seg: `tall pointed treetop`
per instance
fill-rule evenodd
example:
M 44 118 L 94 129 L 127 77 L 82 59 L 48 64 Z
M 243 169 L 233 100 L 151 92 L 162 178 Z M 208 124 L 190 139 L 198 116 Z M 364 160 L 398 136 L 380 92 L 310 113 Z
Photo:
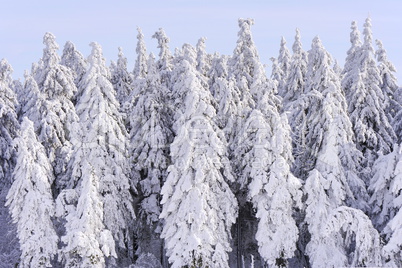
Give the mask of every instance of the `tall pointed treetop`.
M 172 68 L 171 64 L 171 60 L 172 56 L 170 52 L 169 47 L 168 45 L 170 40 L 169 39 L 162 28 L 160 28 L 152 37 L 158 40 L 158 48 L 160 49 L 159 56 L 159 60 L 158 62 L 159 68 L 165 68 L 170 69 Z
M 43 55 L 33 74 L 38 83 L 40 89 L 48 98 L 53 100 L 62 101 L 63 108 L 70 109 L 71 103 L 64 103 L 64 100 L 70 102 L 77 90 L 76 85 L 75 87 L 73 74 L 71 70 L 65 66 L 61 65 L 61 59 L 57 53 L 59 47 L 55 40 L 55 36 L 50 33 L 46 33 L 43 38 L 43 42 L 45 46 L 43 50 Z
M 121 47 L 119 47 L 118 58 L 116 66 L 112 69 L 111 73 L 111 81 L 115 90 L 117 94 L 116 97 L 121 105 L 128 101 L 130 95 L 132 91 L 133 78 L 131 73 L 128 72 L 127 67 L 127 59 L 124 55 Z
M 11 66 L 7 61 L 6 59 L 2 59 L 0 62 L 0 94 L 1 98 L 10 108 L 14 109 L 17 104 L 17 100 L 15 94 L 12 90 L 11 85 L 12 87 L 12 78 L 11 73 L 12 75 L 13 70 Z
M 44 43 L 45 47 L 43 50 L 43 56 L 42 60 L 43 60 L 45 66 L 52 67 L 60 63 L 60 58 L 57 53 L 57 51 L 59 48 L 58 44 L 56 43 L 56 39 L 54 35 L 52 33 L 48 32 L 44 35 L 43 40 L 43 45 Z
M 92 69 L 93 67 L 95 72 L 96 71 L 100 72 L 100 75 L 107 77 L 111 76 L 110 75 L 108 70 L 106 67 L 106 62 L 103 56 L 102 48 L 99 44 L 95 42 L 91 42 L 90 45 L 92 48 L 91 54 L 88 59 L 88 61 L 91 65 Z
M 21 126 L 21 136 L 14 139 L 14 144 L 18 148 L 16 160 L 17 164 L 13 174 L 14 181 L 8 193 L 6 206 L 8 206 L 13 222 L 17 224 L 18 235 L 21 251 L 20 263 L 21 267 L 50 267 L 50 261 L 57 253 L 57 246 L 58 240 L 52 220 L 54 213 L 54 203 L 51 192 L 51 185 L 54 179 L 51 165 L 43 147 L 39 142 L 34 132 L 33 123 L 24 116 Z
M 137 35 L 137 45 L 136 50 L 137 58 L 135 63 L 134 72 L 134 77 L 135 79 L 140 78 L 145 78 L 147 73 L 147 55 L 146 46 L 144 40 L 144 36 L 140 27 L 137 27 L 138 34 Z
M 286 85 L 287 90 L 285 95 L 283 98 L 283 102 L 284 110 L 290 110 L 295 101 L 303 94 L 305 86 L 305 82 L 307 69 L 307 57 L 306 53 L 302 48 L 302 46 L 299 29 L 296 30 L 295 40 L 292 47 L 293 53 L 291 60 L 291 64 L 289 73 L 287 78 Z M 293 130 L 294 128 L 292 120 L 289 120 Z
M 206 52 L 206 47 L 205 43 L 206 39 L 207 38 L 203 37 L 199 39 L 196 46 L 197 56 L 197 69 L 202 75 L 206 76 L 207 72 L 209 71 L 210 65 L 210 64 L 207 53 Z
M 293 53 L 297 54 L 301 54 L 302 52 L 302 45 L 301 40 L 300 31 L 297 27 L 296 29 L 296 32 L 295 39 L 294 43 L 292 47 L 293 51 Z
M 348 100 L 351 93 L 352 95 L 351 88 L 352 84 L 356 82 L 360 66 L 359 65 L 361 50 L 362 43 L 360 37 L 360 33 L 356 21 L 351 22 L 351 27 L 350 40 L 351 46 L 347 52 L 347 56 L 345 62 L 344 68 L 342 72 L 343 77 L 342 82 L 342 87 L 346 96 Z
M 360 37 L 360 33 L 358 29 L 357 23 L 356 21 L 352 21 L 351 26 L 351 30 L 352 30 L 350 34 L 350 41 L 352 45 L 352 47 L 356 48 L 361 46 L 362 44 Z
M 277 59 L 274 58 L 270 60 L 274 61 L 273 62 L 272 73 L 271 78 L 277 81 L 278 83 L 278 94 L 283 98 L 286 94 L 286 82 L 289 75 L 291 62 L 291 56 L 289 50 L 286 46 L 286 41 L 284 37 L 282 37 L 281 40 L 279 54 Z
M 239 28 L 237 44 L 232 57 L 230 64 L 231 71 L 237 81 L 237 83 L 241 83 L 241 79 L 245 78 L 249 89 L 254 80 L 254 76 L 255 60 L 259 61 L 258 53 L 253 40 L 251 31 L 251 27 L 254 23 L 254 20 L 250 19 L 238 19 Z
M 282 35 L 281 41 L 279 54 L 278 58 L 278 62 L 283 69 L 284 72 L 287 73 L 289 71 L 290 65 L 291 56 L 289 50 L 286 45 L 287 43 L 284 37 Z
M 364 25 L 363 36 L 364 34 L 364 42 L 363 44 L 366 50 L 371 51 L 369 52 L 374 53 L 374 49 L 372 44 L 373 40 L 371 26 L 372 28 L 371 20 L 369 16 L 368 18 L 366 18 Z
M 388 60 L 386 51 L 383 46 L 381 40 L 376 40 L 377 49 L 375 53 L 378 63 L 378 68 L 380 72 L 381 80 L 380 88 L 381 88 L 384 95 L 385 101 L 385 112 L 388 118 L 393 125 L 396 133 L 400 138 L 401 132 L 401 125 L 397 123 L 402 116 L 402 110 L 401 103 L 398 102 L 395 97 L 396 92 L 398 89 L 398 83 L 395 75 L 397 71 L 394 65 Z
M 67 41 L 64 47 L 63 52 L 61 59 L 61 64 L 67 67 L 72 71 L 74 79 L 75 84 L 78 88 L 78 86 L 82 78 L 86 71 L 87 66 L 87 62 L 86 62 L 84 57 L 81 52 L 78 51 L 73 43 L 69 41 Z

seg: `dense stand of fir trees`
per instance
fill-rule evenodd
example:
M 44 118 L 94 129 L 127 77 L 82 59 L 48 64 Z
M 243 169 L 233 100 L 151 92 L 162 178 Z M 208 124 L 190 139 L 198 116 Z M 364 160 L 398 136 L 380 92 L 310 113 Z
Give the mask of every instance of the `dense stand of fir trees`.
M 37 267 L 307 267 L 402 266 L 402 108 L 402 101 L 395 76 L 396 71 L 379 39 L 374 49 L 370 18 L 364 22 L 363 39 L 355 22 L 351 24 L 350 46 L 343 69 L 335 62 L 317 37 L 313 39 L 310 50 L 304 51 L 298 29 L 290 53 L 282 37 L 278 58 L 272 58 L 272 73 L 270 78 L 266 75 L 251 34 L 252 19 L 239 19 L 238 40 L 232 56 L 206 53 L 204 37 L 194 47 L 188 44 L 171 54 L 168 38 L 162 28 L 153 35 L 160 50 L 158 59 L 147 53 L 142 32 L 138 29 L 135 68 L 127 71 L 127 61 L 120 47 L 117 61 L 107 67 L 99 44 L 91 42 L 92 52 L 87 59 L 68 41 L 60 58 L 55 36 L 45 33 L 43 56 L 25 75 L 24 84 L 11 78 L 12 69 L 5 59 L 0 62 L 0 211 L 1 229 L 0 262 L 7 266 Z

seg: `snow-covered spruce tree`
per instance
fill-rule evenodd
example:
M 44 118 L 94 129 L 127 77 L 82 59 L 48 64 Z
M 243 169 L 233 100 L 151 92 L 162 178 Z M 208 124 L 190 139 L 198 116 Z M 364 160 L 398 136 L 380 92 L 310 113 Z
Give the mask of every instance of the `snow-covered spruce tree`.
M 402 116 L 402 107 L 400 103 L 395 99 L 395 95 L 398 88 L 397 80 L 395 76 L 396 70 L 393 64 L 388 60 L 387 56 L 386 51 L 383 47 L 382 42 L 376 39 L 377 49 L 375 53 L 379 64 L 378 68 L 380 72 L 381 82 L 380 87 L 384 95 L 386 105 L 384 111 L 388 118 L 390 123 L 393 125 L 395 133 L 399 136 L 399 141 L 401 138 L 401 134 L 402 126 L 396 123 Z
M 290 68 L 286 83 L 286 91 L 283 97 L 283 108 L 282 110 L 288 114 L 288 118 L 291 129 L 292 139 L 293 153 L 295 160 L 292 169 L 293 173 L 299 178 L 304 179 L 306 172 L 303 171 L 309 169 L 305 166 L 312 166 L 311 162 L 305 160 L 301 161 L 298 159 L 305 157 L 305 154 L 309 149 L 306 143 L 307 117 L 306 119 L 310 103 L 316 101 L 315 95 L 306 96 L 307 59 L 307 53 L 302 48 L 300 37 L 300 33 L 298 29 L 296 29 L 296 34 L 293 46 L 293 54 L 291 59 Z
M 20 109 L 20 119 L 24 116 L 28 117 L 34 124 L 35 133 L 38 135 L 38 139 L 43 143 L 44 142 L 53 141 L 58 146 L 62 146 L 60 140 L 58 140 L 59 135 L 64 134 L 58 131 L 63 128 L 62 123 L 59 117 L 59 109 L 55 108 L 55 102 L 51 100 L 47 100 L 45 95 L 40 91 L 38 86 L 32 75 L 25 72 L 25 79 L 24 88 L 22 92 L 26 99 L 26 104 Z M 65 176 L 65 174 L 61 174 L 57 182 L 59 189 L 64 188 L 67 182 L 70 178 Z M 63 148 L 59 150 L 69 158 L 71 153 L 70 143 L 67 143 L 67 150 Z
M 137 29 L 138 32 L 137 37 L 137 44 L 136 48 L 137 58 L 135 64 L 134 70 L 133 71 L 134 79 L 146 78 L 147 74 L 148 58 L 146 50 L 146 44 L 145 46 L 144 36 L 140 28 L 138 26 Z
M 44 149 L 38 140 L 34 131 L 33 124 L 28 118 L 24 117 L 21 124 L 21 135 L 13 140 L 17 150 L 16 157 L 16 167 L 13 173 L 14 181 L 7 195 L 7 201 L 6 206 L 8 206 L 14 223 L 16 223 L 21 252 L 19 267 L 47 267 L 51 266 L 51 261 L 57 253 L 58 236 L 56 234 L 52 221 L 54 215 L 55 209 L 51 191 L 51 186 L 54 180 L 52 167 L 47 157 Z
M 373 169 L 373 176 L 370 182 L 370 187 L 369 189 L 372 194 L 371 196 L 370 203 L 372 206 L 372 220 L 377 229 L 383 231 L 385 227 L 396 214 L 400 208 L 393 203 L 398 196 L 398 191 L 393 191 L 398 189 L 398 181 L 402 174 L 400 168 L 401 157 L 400 146 L 395 145 L 393 151 L 386 155 L 380 155 L 374 164 Z
M 374 164 L 373 169 L 373 176 L 371 180 L 369 189 L 372 194 L 370 202 L 372 206 L 372 220 L 377 229 L 380 230 L 384 238 L 386 244 L 383 250 L 383 255 L 386 262 L 393 267 L 400 267 L 402 264 L 402 257 L 401 253 L 402 247 L 401 239 L 402 231 L 401 225 L 402 219 L 401 198 L 402 186 L 402 157 L 401 146 L 395 145 L 393 151 L 386 155 L 380 155 Z
M 116 258 L 115 243 L 111 231 L 105 227 L 104 220 L 104 204 L 101 200 L 100 192 L 100 178 L 96 176 L 97 168 L 91 165 L 89 158 L 83 157 L 80 162 L 80 172 L 81 177 L 74 189 L 64 189 L 60 194 L 57 200 L 57 216 L 64 216 L 66 221 L 65 228 L 66 233 L 61 239 L 65 245 L 60 251 L 60 259 L 65 267 L 105 267 L 105 258 L 110 257 Z M 82 149 L 76 153 L 88 153 L 88 143 L 83 143 L 81 147 L 86 147 L 87 150 Z
M 25 104 L 26 103 L 26 99 L 27 98 L 23 97 L 24 86 L 20 79 L 16 79 L 18 80 L 13 80 L 11 84 L 11 88 L 15 95 L 17 99 L 18 100 L 16 100 L 18 104 L 15 108 L 16 108 L 16 113 L 19 114 L 21 109 Z
M 286 94 L 287 91 L 286 86 L 287 79 L 289 75 L 291 66 L 291 56 L 289 50 L 286 45 L 286 41 L 284 37 L 282 37 L 281 40 L 280 48 L 279 53 L 277 60 L 277 67 L 279 72 L 280 70 L 280 76 L 277 76 L 276 79 L 278 83 L 278 94 L 283 98 Z M 272 80 L 273 79 L 275 78 L 271 76 Z
M 19 116 L 21 119 L 24 115 L 33 122 L 34 126 L 35 133 L 39 133 L 42 125 L 42 115 L 46 108 L 46 102 L 45 97 L 41 93 L 37 84 L 36 80 L 27 72 L 23 75 L 25 76 L 25 80 L 23 89 L 21 93 L 26 98 L 25 105 L 21 107 Z
M 237 126 L 235 126 L 233 130 L 235 137 L 239 130 L 238 127 L 240 127 L 242 123 L 242 118 L 246 117 L 255 106 L 257 100 L 261 99 L 265 93 L 271 90 L 271 86 L 266 76 L 264 68 L 259 59 L 258 53 L 251 34 L 251 27 L 255 22 L 251 19 L 239 19 L 238 23 L 240 28 L 236 47 L 228 63 L 229 75 L 229 80 L 233 79 L 235 83 L 235 90 L 240 99 L 238 105 Z M 275 106 L 279 106 L 279 99 L 278 99 L 272 95 L 270 103 Z M 234 142 L 229 139 L 229 143 L 231 144 Z
M 198 40 L 195 53 L 196 53 L 196 68 L 198 72 L 198 77 L 203 87 L 207 90 L 209 90 L 209 80 L 208 76 L 207 76 L 211 67 L 211 56 L 206 52 L 206 48 L 205 43 L 206 39 L 207 38 L 203 37 Z M 216 107 L 216 102 L 214 106 Z
M 326 206 L 328 201 L 325 198 L 314 201 L 318 206 L 315 211 L 310 211 L 311 214 L 306 216 L 307 219 L 311 217 L 311 222 L 321 223 L 321 226 L 311 225 L 309 229 L 315 228 L 315 232 L 307 248 L 310 259 L 310 263 L 311 267 L 377 267 L 382 266 L 381 247 L 379 234 L 373 226 L 369 218 L 360 210 L 344 206 L 341 206 L 335 209 L 330 209 Z M 319 196 L 325 196 L 325 186 L 319 183 L 320 179 L 313 179 L 311 184 L 312 190 Z
M 118 109 L 119 105 L 115 97 L 113 86 L 109 80 L 109 71 L 106 67 L 101 48 L 97 43 L 91 43 L 92 52 L 88 60 L 89 68 L 82 81 L 82 95 L 78 100 L 76 108 L 80 121 L 74 128 L 74 154 L 69 164 L 69 173 L 70 181 L 67 188 L 76 190 L 79 198 L 86 202 L 87 196 L 81 196 L 88 190 L 95 191 L 92 187 L 96 184 L 96 193 L 99 197 L 99 202 L 104 204 L 100 209 L 104 226 L 111 232 L 116 243 L 117 256 L 123 261 L 131 251 L 131 235 L 132 221 L 135 217 L 132 205 L 132 200 L 128 175 L 127 150 L 127 134 Z M 68 228 L 64 241 L 68 244 L 64 250 L 64 255 L 74 254 L 74 247 L 69 245 L 77 231 Z M 84 250 L 79 253 L 80 257 L 84 257 Z M 110 254 L 104 252 L 106 257 Z M 82 209 L 77 207 L 77 211 Z M 67 216 L 68 223 L 73 224 L 69 221 Z
M 279 81 L 282 81 L 282 78 L 284 74 L 282 69 L 280 68 L 279 67 L 278 61 L 276 58 L 272 57 L 270 59 L 272 63 L 272 68 L 271 77 L 270 77 L 273 82 L 276 83 L 276 87 L 278 88 L 278 92 L 276 92 L 277 94 L 280 90 L 279 89 Z
M 220 128 L 224 131 L 227 141 L 230 141 L 234 139 L 233 134 L 234 136 L 233 127 L 235 126 L 239 112 L 238 109 L 240 106 L 240 97 L 234 87 L 235 86 L 235 82 L 233 78 L 228 78 L 227 57 L 215 54 L 212 62 L 211 67 L 207 76 L 209 77 L 209 89 L 215 100 L 216 109 L 217 113 L 216 118 L 216 122 Z
M 15 162 L 15 149 L 12 143 L 13 139 L 18 136 L 19 126 L 15 109 L 18 103 L 17 98 L 11 88 L 12 80 L 11 74 L 13 69 L 5 59 L 0 60 L 0 192 L 3 199 L 12 181 L 12 174 Z
M 74 82 L 77 88 L 78 88 L 81 81 L 86 71 L 87 67 L 87 63 L 84 57 L 81 52 L 78 51 L 73 43 L 69 41 L 67 41 L 64 47 L 60 63 L 70 69 L 74 78 Z M 77 92 L 76 95 L 79 96 L 81 95 L 80 92 Z
M 255 107 L 255 99 L 258 99 L 258 94 L 263 94 L 263 92 L 258 92 L 258 88 L 254 84 L 263 78 L 257 76 L 264 75 L 263 67 L 259 60 L 257 49 L 252 38 L 251 27 L 254 23 L 254 20 L 250 19 L 238 19 L 239 29 L 237 44 L 234 50 L 233 54 L 228 63 L 229 65 L 229 75 L 235 79 L 235 89 L 238 93 L 240 97 L 242 107 L 241 112 L 248 112 Z M 246 111 L 245 107 L 248 107 L 248 111 Z
M 158 40 L 158 48 L 160 49 L 159 54 L 159 58 L 157 62 L 157 68 L 160 74 L 161 84 L 164 88 L 162 91 L 163 93 L 162 98 L 163 102 L 163 114 L 166 114 L 168 119 L 167 125 L 171 130 L 173 122 L 172 119 L 174 115 L 175 108 L 173 104 L 172 95 L 172 86 L 173 82 L 171 82 L 171 74 L 173 66 L 173 57 L 170 52 L 168 44 L 169 44 L 169 39 L 161 27 L 152 37 Z M 173 139 L 170 137 L 170 141 Z
M 359 67 L 360 72 L 349 89 L 349 93 L 346 93 L 348 104 L 348 109 L 353 127 L 357 147 L 363 154 L 365 161 L 363 164 L 366 168 L 370 168 L 377 157 L 378 152 L 385 154 L 391 152 L 392 145 L 396 138 L 395 134 L 384 111 L 383 104 L 385 100 L 384 95 L 380 87 L 381 83 L 381 77 L 374 58 L 374 51 L 372 44 L 371 19 L 367 18 L 364 27 L 364 42 L 361 48 L 361 59 Z M 363 176 L 368 178 L 368 175 Z
M 305 139 L 306 119 L 306 113 L 309 108 L 309 103 L 308 98 L 304 97 L 307 71 L 307 53 L 302 48 L 300 37 L 300 33 L 298 29 L 296 29 L 296 34 L 294 43 L 292 47 L 293 49 L 293 54 L 291 58 L 290 67 L 285 87 L 286 91 L 283 97 L 283 107 L 282 111 L 288 113 L 288 121 L 291 127 L 293 152 L 296 161 L 294 163 L 292 170 L 297 177 L 302 178 L 302 168 L 298 159 L 304 153 L 307 148 Z
M 139 211 L 139 221 L 137 234 L 139 246 L 139 254 L 151 253 L 159 260 L 163 258 L 162 246 L 162 242 L 159 236 L 161 226 L 159 219 L 161 208 L 160 201 L 161 199 L 160 194 L 161 186 L 166 179 L 167 173 L 167 167 L 169 163 L 169 137 L 172 135 L 170 130 L 166 125 L 167 120 L 162 109 L 162 91 L 164 88 L 161 84 L 159 73 L 156 67 L 154 56 L 150 54 L 147 67 L 148 73 L 144 85 L 138 95 L 138 99 L 130 117 L 131 125 L 130 139 L 131 143 L 130 150 L 131 162 L 136 172 L 138 172 L 140 177 L 139 185 L 138 189 L 140 202 Z
M 126 101 L 121 104 L 121 111 L 126 114 L 125 123 L 127 131 L 130 132 L 132 128 L 130 124 L 131 122 L 131 118 L 133 110 L 138 100 L 139 95 L 143 88 L 145 83 L 145 79 L 147 75 L 147 67 L 148 61 L 147 63 L 148 58 L 145 44 L 143 35 L 141 29 L 137 27 L 138 34 L 137 35 L 137 44 L 136 48 L 137 58 L 135 62 L 135 66 L 131 78 L 131 93 L 127 97 Z M 117 69 L 117 66 L 115 64 L 114 69 Z M 136 117 L 134 114 L 134 118 Z
M 342 79 L 341 84 L 347 100 L 348 100 L 353 92 L 351 88 L 357 82 L 358 76 L 360 72 L 361 51 L 362 43 L 360 37 L 360 33 L 358 29 L 357 22 L 353 21 L 351 24 L 351 28 L 350 39 L 351 46 L 347 52 L 347 55 L 342 73 Z
M 372 225 L 370 220 L 360 209 L 353 209 L 345 206 L 353 196 L 346 177 L 345 170 L 341 165 L 342 159 L 340 159 L 338 143 L 335 132 L 339 129 L 336 124 L 332 123 L 329 127 L 328 133 L 324 134 L 325 138 L 322 148 L 318 155 L 315 167 L 309 174 L 305 184 L 305 193 L 307 194 L 306 207 L 306 214 L 305 221 L 308 225 L 308 230 L 311 236 L 306 248 L 306 253 L 309 257 L 312 267 L 342 266 L 373 265 L 380 265 L 379 238 L 378 234 Z M 339 213 L 343 213 L 344 209 L 348 213 L 346 217 L 352 222 L 350 225 L 345 224 L 341 230 L 333 230 L 327 225 L 333 221 L 339 219 Z M 362 233 L 358 234 L 362 227 L 356 227 L 352 224 L 360 224 L 364 225 Z M 351 232 L 356 234 L 352 234 L 342 237 L 343 232 L 347 233 Z M 369 239 L 361 238 L 365 233 L 369 235 Z M 357 186 L 362 188 L 361 184 Z M 358 200 L 351 200 L 356 202 L 360 200 Z M 360 245 L 355 247 L 352 245 Z
M 13 180 L 12 175 L 16 161 L 15 144 L 14 146 L 13 141 L 19 134 L 19 125 L 15 109 L 18 104 L 17 99 L 11 88 L 12 78 L 12 68 L 6 60 L 2 59 L 0 62 L 0 221 L 3 225 L 0 229 L 0 234 L 2 242 L 0 244 L 0 263 L 6 266 L 14 266 L 18 261 L 20 254 L 18 247 L 18 242 L 16 238 L 16 228 L 11 222 L 8 210 L 4 205 L 6 201 L 6 196 Z
M 206 51 L 206 47 L 205 43 L 206 39 L 207 38 L 203 37 L 198 40 L 196 47 L 197 55 L 197 69 L 200 73 L 202 76 L 207 77 L 207 75 L 211 67 L 212 62 L 211 57 Z
M 394 208 L 399 208 L 396 214 L 389 222 L 385 227 L 383 233 L 385 234 L 387 242 L 383 249 L 383 254 L 387 262 L 389 262 L 391 266 L 400 267 L 402 264 L 402 244 L 400 238 L 402 234 L 402 213 L 401 204 L 402 178 L 401 171 L 402 169 L 400 160 L 396 169 L 398 174 L 394 179 L 392 186 L 392 192 L 395 198 L 394 201 Z
M 181 97 L 175 100 L 178 108 L 175 117 L 175 130 L 177 134 L 170 148 L 171 152 L 172 165 L 168 168 L 168 177 L 162 189 L 162 212 L 160 216 L 165 222 L 161 236 L 165 241 L 167 255 L 173 267 L 193 266 L 200 267 L 229 267 L 228 260 L 228 253 L 230 249 L 230 229 L 235 220 L 237 212 L 237 202 L 227 183 L 233 179 L 228 171 L 221 174 L 222 170 L 228 169 L 228 162 L 225 155 L 226 147 L 224 135 L 213 121 L 215 110 L 211 104 L 212 98 L 210 92 L 204 89 L 197 77 L 197 72 L 195 68 L 195 59 L 182 56 L 175 66 L 173 73 L 175 83 L 173 89 L 176 95 Z M 192 55 L 184 51 L 183 55 Z
M 361 155 L 354 145 L 352 126 L 347 113 L 347 103 L 341 89 L 339 78 L 331 67 L 331 55 L 326 51 L 318 37 L 313 40 L 311 51 L 309 51 L 309 58 L 305 97 L 308 102 L 306 106 L 310 108 L 306 114 L 305 130 L 304 131 L 306 148 L 302 155 L 296 159 L 302 163 L 308 163 L 307 165 L 303 165 L 302 178 L 305 178 L 309 172 L 316 164 L 316 160 L 319 152 L 323 150 L 325 146 L 332 146 L 337 156 L 329 164 L 339 171 L 331 173 L 337 174 L 337 178 L 345 184 L 347 195 L 347 204 L 358 208 L 366 210 L 367 208 L 368 195 L 363 182 L 359 177 L 361 168 L 360 165 Z
M 77 90 L 74 81 L 73 74 L 69 68 L 60 64 L 60 58 L 57 53 L 58 47 L 55 41 L 55 37 L 50 33 L 46 33 L 43 39 L 45 47 L 43 51 L 42 64 L 38 67 L 35 78 L 41 93 L 46 100 L 46 107 L 42 116 L 42 122 L 41 129 L 36 131 L 40 141 L 45 147 L 48 157 L 52 164 L 56 176 L 55 181 L 58 190 L 62 190 L 65 186 L 61 178 L 65 175 L 67 162 L 71 154 L 70 131 L 72 124 L 78 120 L 72 100 L 74 95 Z
M 242 172 L 240 168 L 241 158 L 235 151 L 240 144 L 239 140 L 241 137 L 241 129 L 245 122 L 244 121 L 255 107 L 257 100 L 261 99 L 264 94 L 271 91 L 273 84 L 268 81 L 263 66 L 259 60 L 258 53 L 251 34 L 251 27 L 255 22 L 251 19 L 239 19 L 238 23 L 240 29 L 238 33 L 238 40 L 232 56 L 229 61 L 229 81 L 234 80 L 234 85 L 235 95 L 239 96 L 240 101 L 237 103 L 237 109 L 238 114 L 235 114 L 235 120 L 229 136 L 229 146 L 230 160 L 236 177 L 239 177 Z M 242 261 L 242 256 L 247 258 L 253 254 L 258 255 L 254 234 L 258 223 L 254 215 L 252 205 L 247 199 L 247 190 L 238 188 L 239 182 L 234 190 L 240 203 L 239 216 L 237 220 L 236 227 L 237 231 L 233 237 L 237 247 L 237 262 L 239 266 Z M 279 100 L 272 93 L 269 101 L 271 105 L 275 107 L 279 106 Z
M 334 61 L 333 69 L 335 73 L 339 78 L 341 80 L 343 70 L 336 59 Z
M 364 252 L 359 252 L 371 244 L 353 249 L 353 243 L 361 243 L 358 236 L 354 241 L 353 234 L 348 242 L 338 238 L 338 230 L 333 231 L 334 237 L 325 237 L 321 235 L 331 219 L 333 211 L 343 206 L 350 206 L 367 210 L 368 195 L 364 183 L 359 177 L 359 166 L 360 152 L 354 147 L 352 126 L 346 111 L 347 107 L 345 98 L 342 93 L 339 79 L 331 67 L 331 58 L 329 54 L 323 47 L 317 36 L 313 41 L 312 48 L 309 52 L 309 61 L 307 77 L 305 98 L 310 101 L 307 106 L 311 108 L 306 114 L 306 145 L 309 149 L 304 152 L 304 157 L 296 160 L 311 163 L 303 169 L 303 173 L 306 178 L 305 191 L 307 195 L 305 220 L 307 224 L 311 239 L 307 245 L 306 252 L 313 267 L 319 267 L 328 265 L 324 262 L 326 258 L 330 261 L 339 261 L 337 265 L 361 265 L 369 261 L 371 257 Z M 352 222 L 362 221 L 362 212 L 358 210 L 352 210 L 344 208 L 339 210 L 336 214 L 335 219 L 341 214 Z M 363 219 L 370 233 L 372 241 L 378 244 L 378 236 L 365 215 Z M 324 251 L 329 247 L 339 252 L 334 259 Z M 378 265 L 378 253 L 370 264 Z M 344 232 L 356 232 L 356 228 L 349 230 L 342 226 Z M 354 254 L 354 258 L 351 263 L 348 254 Z M 372 251 L 378 250 L 371 247 Z
M 286 91 L 283 97 L 283 106 L 285 111 L 292 111 L 294 104 L 299 98 L 303 94 L 305 85 L 307 69 L 307 54 L 302 48 L 300 33 L 299 29 L 296 30 L 295 40 L 292 47 L 293 50 L 293 54 L 291 58 L 286 84 Z M 293 132 L 293 124 L 292 120 L 288 120 L 290 121 Z
M 260 101 L 257 108 L 261 110 L 253 110 L 242 127 L 242 135 L 243 139 L 234 152 L 241 160 L 241 187 L 249 189 L 247 198 L 252 202 L 258 221 L 258 228 L 255 235 L 258 243 L 258 250 L 262 258 L 270 267 L 285 266 L 288 259 L 293 257 L 296 249 L 296 243 L 298 239 L 298 230 L 295 221 L 292 217 L 294 206 L 301 206 L 301 182 L 291 174 L 289 163 L 292 157 L 290 131 L 286 116 L 280 116 L 276 108 L 268 103 L 271 94 L 266 94 Z
M 173 67 L 172 64 L 173 57 L 170 52 L 168 44 L 169 44 L 169 39 L 162 28 L 160 28 L 152 37 L 158 40 L 158 48 L 160 49 L 159 56 L 157 63 L 161 78 L 161 83 L 167 87 L 168 88 L 170 88 L 170 71 L 171 73 Z
M 117 63 L 115 67 L 111 72 L 111 82 L 116 92 L 116 98 L 121 105 L 128 101 L 129 96 L 131 95 L 132 89 L 133 79 L 132 74 L 128 72 L 127 67 L 127 59 L 124 55 L 121 47 L 119 47 L 118 58 Z

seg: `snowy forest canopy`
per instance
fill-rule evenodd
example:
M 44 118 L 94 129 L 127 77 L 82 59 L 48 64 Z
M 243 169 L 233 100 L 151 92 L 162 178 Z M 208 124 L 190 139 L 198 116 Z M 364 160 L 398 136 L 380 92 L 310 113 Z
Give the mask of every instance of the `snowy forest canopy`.
M 142 32 L 138 27 L 135 70 L 127 70 L 127 60 L 120 47 L 117 60 L 107 67 L 100 44 L 91 43 L 92 53 L 86 58 L 68 41 L 61 52 L 53 34 L 45 33 L 43 56 L 25 75 L 24 83 L 12 79 L 12 68 L 4 58 L 0 63 L 0 267 L 131 267 L 309 267 L 402 266 L 402 98 L 393 67 L 380 40 L 374 41 L 369 17 L 360 32 L 356 21 L 351 24 L 350 45 L 343 68 L 336 63 L 317 36 L 312 41 L 310 49 L 303 48 L 298 29 L 290 51 L 284 38 L 280 41 L 279 54 L 272 61 L 272 74 L 266 75 L 251 34 L 252 19 L 239 19 L 238 39 L 232 55 L 207 54 L 205 38 L 200 38 L 195 47 L 186 43 L 172 53 L 167 35 L 161 28 L 152 36 L 158 41 L 159 55 L 148 54 Z

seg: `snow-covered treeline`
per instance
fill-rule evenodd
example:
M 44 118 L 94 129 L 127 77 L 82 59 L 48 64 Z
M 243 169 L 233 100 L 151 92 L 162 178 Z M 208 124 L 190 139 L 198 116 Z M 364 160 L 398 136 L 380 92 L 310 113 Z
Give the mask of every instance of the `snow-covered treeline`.
M 239 19 L 238 39 L 232 55 L 209 54 L 206 50 L 206 39 L 201 37 L 196 45 L 185 44 L 172 53 L 166 33 L 160 28 L 154 35 L 160 51 L 158 56 L 147 53 L 143 34 L 138 27 L 135 67 L 130 71 L 121 47 L 116 61 L 107 66 L 100 44 L 92 42 L 92 53 L 86 58 L 68 41 L 61 52 L 53 34 L 45 33 L 43 57 L 27 71 L 23 82 L 12 78 L 12 67 L 4 58 L 0 64 L 0 267 L 174 267 L 309 267 L 402 266 L 402 96 L 395 75 L 396 71 L 381 41 L 373 39 L 369 17 L 360 33 L 357 22 L 351 23 L 350 48 L 345 54 L 345 64 L 342 68 L 325 49 L 319 37 L 313 38 L 310 49 L 303 48 L 298 28 L 290 51 L 284 38 L 280 42 L 278 57 L 272 57 L 272 73 L 267 76 L 252 37 L 253 19 Z

